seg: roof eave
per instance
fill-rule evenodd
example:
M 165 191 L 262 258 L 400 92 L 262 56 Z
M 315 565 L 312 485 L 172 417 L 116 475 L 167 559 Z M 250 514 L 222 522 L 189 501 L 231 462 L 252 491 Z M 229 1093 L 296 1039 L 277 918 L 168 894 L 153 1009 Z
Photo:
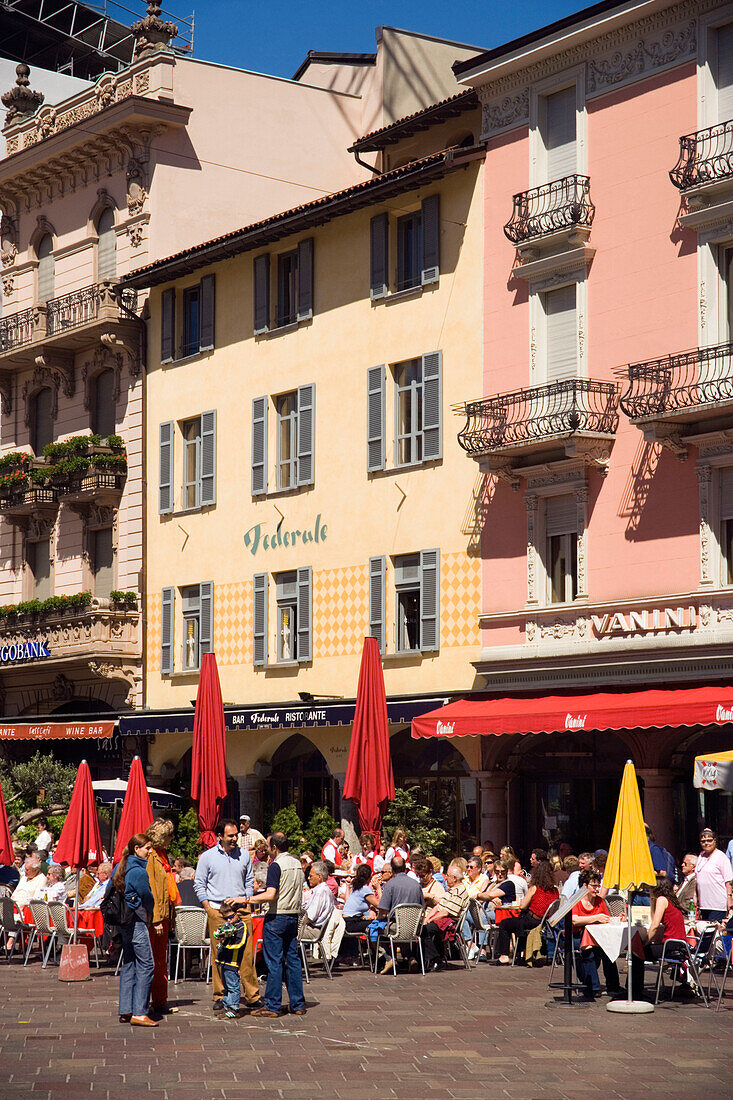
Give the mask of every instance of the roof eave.
M 453 117 L 474 109 L 478 106 L 478 100 L 472 88 L 468 88 L 456 98 L 433 105 L 403 120 L 398 120 L 390 126 L 366 135 L 352 144 L 348 151 L 352 153 L 374 151 L 380 151 L 384 148 L 444 122 Z

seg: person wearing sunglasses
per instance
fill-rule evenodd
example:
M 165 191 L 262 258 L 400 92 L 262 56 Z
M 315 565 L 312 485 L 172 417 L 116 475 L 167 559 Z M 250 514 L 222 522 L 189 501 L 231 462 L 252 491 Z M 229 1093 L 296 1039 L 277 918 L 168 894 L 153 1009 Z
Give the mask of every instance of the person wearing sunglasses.
M 698 913 L 699 919 L 711 921 L 724 920 L 733 907 L 733 868 L 727 857 L 717 846 L 717 837 L 711 829 L 705 827 L 700 834 L 701 853 L 697 861 L 695 869 Z

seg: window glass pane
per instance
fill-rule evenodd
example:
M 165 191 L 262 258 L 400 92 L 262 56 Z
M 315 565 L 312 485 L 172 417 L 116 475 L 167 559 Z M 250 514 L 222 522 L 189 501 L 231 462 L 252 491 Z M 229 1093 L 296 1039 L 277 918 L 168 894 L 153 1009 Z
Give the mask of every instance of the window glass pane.
M 416 212 L 398 219 L 397 224 L 398 276 L 398 289 L 406 289 L 420 284 L 421 278 L 422 254 L 422 218 L 420 212 Z
M 50 539 L 29 544 L 28 551 L 28 562 L 33 578 L 33 598 L 41 600 L 49 598 L 51 594 L 50 571 Z
M 54 289 L 55 277 L 54 273 L 55 263 L 52 252 L 53 248 L 53 241 L 50 234 L 46 234 L 39 243 L 37 250 L 38 263 L 37 278 L 38 302 L 45 302 L 54 297 Z
M 93 413 L 92 420 L 92 431 L 100 435 L 104 438 L 115 433 L 116 424 L 115 417 L 114 384 L 114 371 L 110 369 L 100 373 L 94 381 L 94 397 L 92 409 Z
M 552 535 L 548 540 L 548 570 L 550 585 L 550 603 L 556 603 L 569 602 L 576 598 L 577 590 L 577 536 L 573 534 Z
M 296 484 L 296 472 L 297 450 L 296 436 L 297 424 L 297 400 L 295 392 L 281 396 L 276 400 L 277 420 L 277 487 L 281 489 L 292 487 Z
M 420 595 L 419 588 L 398 591 L 397 595 L 398 635 L 398 650 L 419 650 L 420 638 Z
M 421 461 L 423 453 L 423 401 L 422 368 L 421 360 L 417 359 L 399 365 L 395 370 L 397 386 L 397 463 L 402 464 Z
M 99 281 L 114 279 L 116 275 L 116 246 L 115 219 L 113 209 L 107 208 L 102 213 L 98 221 L 97 231 L 98 235 L 97 258 L 97 276 Z
M 184 616 L 183 623 L 183 667 L 186 669 L 197 669 L 199 666 L 199 615 L 189 614 Z
M 199 290 L 197 286 L 184 291 L 183 300 L 183 355 L 189 355 L 196 354 L 199 349 Z
M 184 422 L 182 431 L 184 442 L 183 508 L 189 508 L 198 507 L 199 499 L 200 440 L 200 418 L 196 418 L 189 421 Z
M 92 558 L 94 581 L 94 592 L 96 596 L 108 598 L 114 586 L 113 569 L 113 548 L 112 529 L 108 528 L 93 532 Z
M 44 446 L 52 442 L 54 436 L 52 414 L 53 394 L 51 388 L 43 388 L 32 398 L 31 411 L 31 445 L 36 455 L 41 455 Z
M 278 661 L 289 661 L 297 659 L 297 608 L 295 603 L 278 603 Z
M 297 319 L 297 251 L 278 256 L 278 325 L 284 325 L 294 323 Z

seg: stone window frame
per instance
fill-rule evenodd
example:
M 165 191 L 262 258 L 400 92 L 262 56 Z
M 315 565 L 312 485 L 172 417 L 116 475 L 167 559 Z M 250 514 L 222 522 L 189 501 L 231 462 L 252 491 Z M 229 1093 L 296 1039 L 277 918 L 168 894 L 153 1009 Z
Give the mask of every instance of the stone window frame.
M 548 607 L 565 608 L 588 602 L 588 542 L 587 535 L 588 487 L 586 471 L 582 470 L 553 474 L 542 477 L 528 479 L 525 495 L 525 505 L 527 521 L 527 607 L 543 608 Z M 551 496 L 575 495 L 577 518 L 576 551 L 577 573 L 577 589 L 575 599 L 571 602 L 551 604 L 548 598 L 548 571 L 546 557 L 545 514 L 544 502 Z
M 586 265 L 578 266 L 576 259 L 567 270 L 560 269 L 544 277 L 532 278 L 528 283 L 529 325 L 529 386 L 548 384 L 547 361 L 546 316 L 542 296 L 549 291 L 574 284 L 576 288 L 576 323 L 577 337 L 576 352 L 577 378 L 588 378 L 587 342 L 586 338 L 588 309 L 588 271 Z
M 585 65 L 578 65 L 535 82 L 529 88 L 529 189 L 548 183 L 546 176 L 546 152 L 540 123 L 541 101 L 549 95 L 575 85 L 576 91 L 576 139 L 577 157 L 575 170 L 577 174 L 588 175 L 587 138 L 588 122 L 585 90 L 586 84 Z
M 94 257 L 94 283 L 98 284 L 100 280 L 98 270 L 98 254 L 99 236 L 98 225 L 101 215 L 108 209 L 112 210 L 114 217 L 114 232 L 118 239 L 125 232 L 125 227 L 120 225 L 119 218 L 120 209 L 117 203 L 104 187 L 97 190 L 97 199 L 90 211 L 87 221 L 87 241 L 92 242 Z

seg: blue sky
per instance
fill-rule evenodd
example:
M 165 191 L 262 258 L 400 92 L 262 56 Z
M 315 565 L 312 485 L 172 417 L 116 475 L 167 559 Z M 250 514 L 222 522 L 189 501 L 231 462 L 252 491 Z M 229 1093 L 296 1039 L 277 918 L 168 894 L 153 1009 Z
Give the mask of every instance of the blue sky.
M 342 0 L 338 3 L 315 0 L 201 0 L 195 7 L 195 30 L 194 53 L 198 58 L 290 78 L 310 50 L 342 52 L 374 52 L 376 26 L 383 24 L 490 48 L 586 7 L 591 0 L 551 0 L 510 3 L 485 0 Z M 164 7 L 188 16 L 191 10 L 185 0 L 167 0 Z

